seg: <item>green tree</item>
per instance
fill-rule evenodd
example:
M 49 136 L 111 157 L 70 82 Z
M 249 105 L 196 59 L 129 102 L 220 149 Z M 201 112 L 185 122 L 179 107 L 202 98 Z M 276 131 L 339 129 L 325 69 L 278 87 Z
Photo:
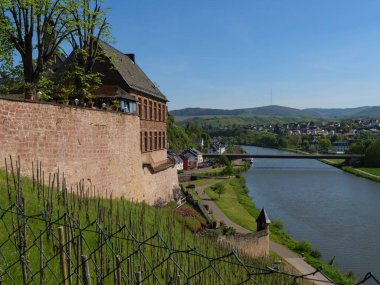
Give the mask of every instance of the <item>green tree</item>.
M 103 52 L 101 48 L 101 40 L 108 40 L 111 38 L 110 33 L 110 25 L 107 19 L 107 11 L 101 8 L 101 0 L 67 0 L 67 5 L 74 29 L 72 33 L 68 36 L 68 40 L 74 50 L 71 55 L 74 59 L 71 63 L 66 78 L 66 82 L 70 82 L 74 88 L 73 92 L 76 97 L 89 99 L 91 101 L 92 97 L 91 90 L 96 89 L 101 83 L 101 74 L 92 72 L 95 62 L 103 60 Z
M 225 193 L 226 189 L 224 185 L 225 184 L 219 183 L 215 184 L 213 187 L 212 185 L 212 190 L 217 194 L 218 194 L 220 200 L 220 196 Z
M 364 162 L 366 166 L 373 167 L 380 167 L 380 139 L 378 139 L 373 142 L 366 148 Z
M 320 140 L 319 138 L 318 145 L 318 151 L 322 153 L 327 153 L 331 147 L 331 141 L 327 138 L 321 138 Z
M 365 145 L 363 141 L 360 141 L 350 145 L 347 151 L 347 153 L 356 154 L 365 154 L 366 150 L 367 147 Z
M 24 0 L 15 1 L 13 0 L 0 0 L 0 28 L 1 38 L 3 39 L 17 51 L 22 61 L 25 92 L 25 98 L 30 99 L 36 94 L 36 86 L 43 73 L 58 51 L 60 45 L 72 31 L 71 21 L 67 19 L 66 6 L 66 2 L 57 0 L 46 0 L 42 1 Z
M 310 149 L 310 144 L 308 140 L 306 139 L 305 138 L 302 142 L 302 148 L 307 151 Z
M 82 96 L 89 96 L 89 90 L 100 83 L 100 74 L 92 74 L 92 68 L 99 55 L 99 40 L 108 38 L 110 31 L 110 27 L 107 21 L 106 12 L 100 5 L 102 0 L 0 0 L 0 39 L 4 39 L 12 48 L 18 52 L 22 62 L 25 93 L 25 98 L 30 99 L 35 95 L 40 79 L 45 75 L 57 56 L 61 53 L 61 44 L 67 40 L 73 47 L 73 57 L 68 74 L 60 76 L 63 85 L 73 84 L 73 91 Z M 0 58 L 5 58 L 1 54 Z
M 191 140 L 185 131 L 182 127 L 175 124 L 174 122 L 174 118 L 172 115 L 168 114 L 168 118 L 167 122 L 168 128 L 168 140 L 169 148 L 177 152 L 181 152 L 186 149 L 192 147 L 192 142 Z
M 219 157 L 219 160 L 220 164 L 224 165 L 226 166 L 231 165 L 231 161 L 226 157 L 228 156 L 223 155 Z
M 288 146 L 288 142 L 286 138 L 281 136 L 282 137 L 278 137 L 277 141 L 278 147 L 282 148 L 286 148 Z

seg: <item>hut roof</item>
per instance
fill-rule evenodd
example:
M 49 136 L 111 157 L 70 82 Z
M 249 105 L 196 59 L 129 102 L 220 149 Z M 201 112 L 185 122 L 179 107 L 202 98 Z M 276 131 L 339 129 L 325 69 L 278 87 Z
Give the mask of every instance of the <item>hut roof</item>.
M 257 219 L 256 220 L 257 223 L 261 223 L 263 222 L 267 224 L 270 224 L 271 222 L 268 215 L 267 214 L 264 208 L 263 208 L 260 213 Z

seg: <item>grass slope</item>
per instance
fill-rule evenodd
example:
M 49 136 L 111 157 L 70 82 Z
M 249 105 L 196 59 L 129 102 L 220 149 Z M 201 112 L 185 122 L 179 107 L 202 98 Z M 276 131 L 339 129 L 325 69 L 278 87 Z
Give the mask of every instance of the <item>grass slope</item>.
M 120 264 L 122 279 L 136 283 L 136 274 L 141 268 L 144 284 L 166 284 L 171 277 L 179 275 L 183 285 L 187 281 L 191 284 L 220 284 L 223 277 L 223 284 L 236 284 L 248 278 L 246 269 L 236 264 L 237 260 L 233 256 L 214 261 L 211 268 L 209 259 L 229 253 L 230 249 L 219 246 L 213 239 L 195 235 L 186 228 L 185 224 L 189 223 L 188 219 L 181 219 L 183 223 L 179 223 L 171 208 L 155 208 L 139 203 L 134 203 L 119 199 L 94 198 L 89 195 L 91 191 L 80 186 L 75 195 L 62 190 L 57 191 L 57 187 L 37 185 L 28 179 L 21 178 L 22 194 L 27 215 L 25 248 L 20 247 L 17 217 L 14 213 L 18 194 L 17 179 L 7 182 L 4 172 L 0 171 L 0 253 L 0 275 L 4 284 L 22 284 L 22 267 L 20 261 L 21 255 L 25 256 L 27 263 L 27 272 L 29 283 L 40 284 L 40 257 L 44 263 L 44 276 L 45 284 L 62 284 L 57 229 L 58 225 L 65 225 L 66 243 L 63 248 L 69 261 L 69 272 L 73 273 L 73 282 L 78 275 L 74 272 L 81 272 L 81 260 L 76 258 L 82 254 L 88 255 L 92 284 L 116 284 L 113 274 L 117 267 L 116 254 L 123 260 Z M 253 277 L 259 284 L 273 284 L 278 281 L 282 284 L 292 284 L 293 279 L 284 275 L 265 275 L 261 274 Z M 272 260 L 252 259 L 242 256 L 242 260 L 252 265 L 249 270 L 253 272 L 261 272 L 260 268 L 272 264 Z M 180 211 L 193 215 L 193 211 L 188 208 Z M 40 254 L 39 246 L 42 241 L 44 256 Z M 247 284 L 257 284 L 250 280 Z M 80 236 L 83 242 L 77 243 Z M 154 263 L 154 275 L 152 268 Z
M 220 196 L 213 191 L 211 187 L 205 189 L 206 194 L 212 199 L 227 217 L 241 226 L 247 229 L 252 231 L 256 231 L 256 217 L 258 216 L 259 212 L 254 205 L 251 199 L 247 196 L 248 190 L 245 185 L 245 181 L 243 177 L 239 178 L 234 178 L 225 180 L 220 183 L 224 185 L 225 189 L 225 193 Z

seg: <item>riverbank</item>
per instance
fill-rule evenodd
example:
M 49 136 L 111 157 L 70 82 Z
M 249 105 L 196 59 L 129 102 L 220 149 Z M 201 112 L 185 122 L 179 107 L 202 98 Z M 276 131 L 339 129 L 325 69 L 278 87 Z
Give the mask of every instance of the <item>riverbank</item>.
M 319 159 L 319 161 L 320 161 L 331 166 L 333 166 L 342 170 L 348 173 L 353 174 L 360 177 L 372 180 L 373 181 L 380 182 L 380 168 L 357 168 L 349 166 L 344 165 L 344 160 L 338 159 Z M 280 149 L 280 150 L 301 154 L 309 154 L 311 153 L 295 149 L 285 148 L 284 149 Z
M 348 173 L 353 174 L 360 177 L 368 179 L 373 181 L 380 182 L 380 168 L 356 168 L 349 166 L 344 165 L 343 162 L 337 160 L 333 160 L 321 159 L 320 161 L 331 166 L 333 166 L 342 170 Z
M 214 203 L 227 218 L 237 225 L 239 230 L 244 229 L 247 231 L 256 231 L 256 221 L 259 211 L 252 200 L 248 195 L 249 191 L 244 177 L 232 178 L 217 182 L 223 185 L 225 191 L 220 195 L 215 192 L 212 187 L 197 187 L 197 196 L 203 200 L 205 194 L 212 201 L 203 201 L 207 204 Z M 333 280 L 341 284 L 354 284 L 354 280 L 342 274 L 337 268 L 324 262 L 319 259 L 320 255 L 319 251 L 314 249 L 309 242 L 303 241 L 295 241 L 290 235 L 283 231 L 283 222 L 274 220 L 271 226 L 271 240 L 277 244 L 281 244 L 292 251 L 302 255 L 307 263 L 316 268 L 323 267 L 323 272 Z M 218 219 L 218 214 L 213 216 Z M 198 185 L 205 184 L 197 182 Z
M 311 284 L 320 285 L 330 283 L 329 279 L 321 273 L 316 273 L 315 268 L 306 263 L 303 257 L 291 251 L 283 245 L 270 241 L 269 245 L 270 251 L 270 255 L 277 260 L 281 259 L 283 263 L 281 267 L 286 268 L 290 267 L 289 271 L 297 271 L 297 274 L 308 276 L 313 280 Z M 245 223 L 246 228 L 233 221 L 223 212 L 222 212 L 220 207 L 216 203 L 214 199 L 221 200 L 221 197 L 216 198 L 210 191 L 212 198 L 206 193 L 206 189 L 215 185 L 217 183 L 212 183 L 196 188 L 197 196 L 201 198 L 202 203 L 212 212 L 214 217 L 224 224 L 227 227 L 231 227 L 235 229 L 238 234 L 247 234 L 254 231 L 248 230 L 246 225 L 253 225 L 250 223 Z M 237 205 L 238 209 L 244 213 L 241 209 L 252 210 L 257 210 L 249 197 L 246 202 L 250 201 L 243 207 L 241 205 Z M 234 191 L 228 196 L 233 200 L 230 207 L 222 207 L 226 210 L 236 206 L 237 197 L 233 195 Z M 247 218 L 250 216 L 242 214 Z M 242 181 L 239 177 L 239 181 Z

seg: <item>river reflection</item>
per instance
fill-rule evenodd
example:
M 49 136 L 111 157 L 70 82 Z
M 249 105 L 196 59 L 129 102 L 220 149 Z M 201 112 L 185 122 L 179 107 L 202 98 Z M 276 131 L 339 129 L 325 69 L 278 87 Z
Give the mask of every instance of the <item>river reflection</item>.
M 254 163 L 250 170 L 245 174 L 250 192 L 255 204 L 258 208 L 265 207 L 272 219 L 282 219 L 285 224 L 285 230 L 298 240 L 308 240 L 321 251 L 323 260 L 328 261 L 335 255 L 336 265 L 345 272 L 353 271 L 357 277 L 361 278 L 370 270 L 380 279 L 380 183 L 375 182 L 354 176 L 315 160 L 277 159 L 255 159 Z M 287 153 L 277 150 L 253 147 L 244 147 L 248 153 L 265 154 L 282 154 Z

